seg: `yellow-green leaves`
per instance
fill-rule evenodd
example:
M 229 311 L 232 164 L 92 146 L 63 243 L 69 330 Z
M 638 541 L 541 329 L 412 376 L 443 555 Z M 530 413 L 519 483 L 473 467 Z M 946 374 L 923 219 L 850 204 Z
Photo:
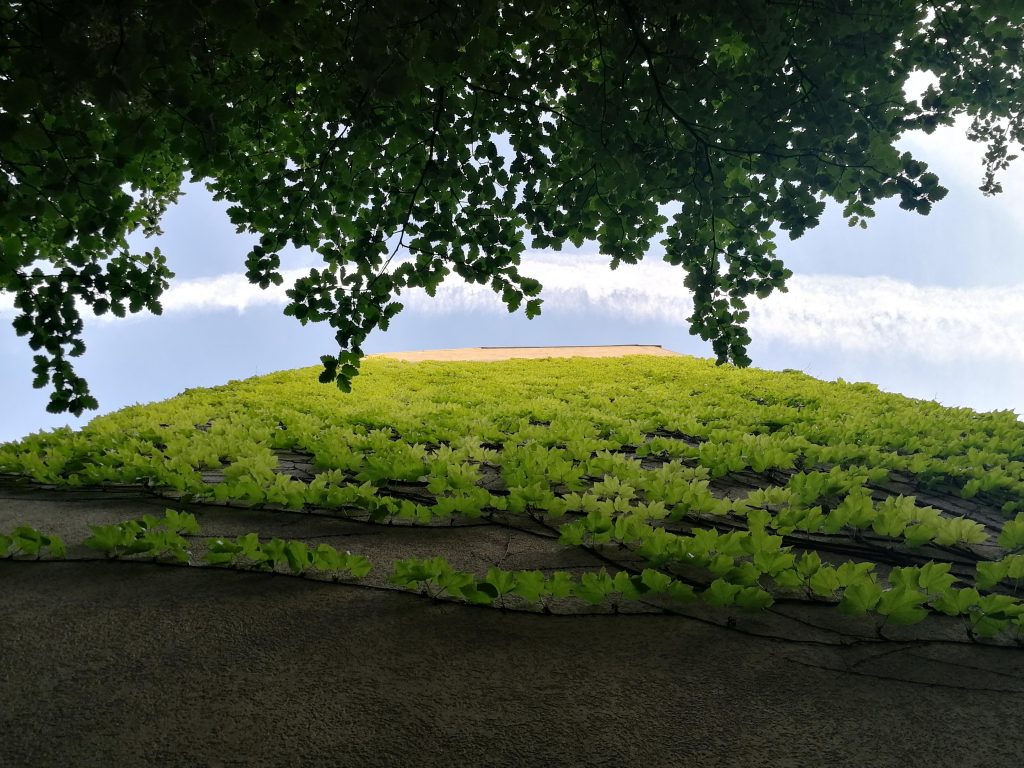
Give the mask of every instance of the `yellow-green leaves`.
M 927 595 L 905 585 L 901 585 L 883 592 L 878 600 L 877 611 L 895 624 L 912 624 L 923 620 L 927 615 L 927 611 L 921 606 L 928 600 Z
M 1016 518 L 1005 523 L 998 539 L 999 545 L 1010 550 L 1015 550 L 1024 549 L 1024 513 L 1020 513 Z
M 198 533 L 198 525 L 194 516 L 190 513 L 167 509 L 162 519 L 146 514 L 142 518 L 109 525 L 89 525 L 92 535 L 84 541 L 86 546 L 101 551 L 109 557 L 121 557 L 135 555 L 147 555 L 155 558 L 168 557 L 183 563 L 188 563 L 190 554 L 187 542 L 181 534 L 192 535 Z
M 304 541 L 273 539 L 262 541 L 256 533 L 249 533 L 233 540 L 211 539 L 207 542 L 208 550 L 204 558 L 208 564 L 241 567 L 252 567 L 268 570 L 286 568 L 295 574 L 314 573 L 327 574 L 336 580 L 343 576 L 361 579 L 371 570 L 371 564 L 365 557 L 347 552 L 341 552 L 329 544 L 322 542 L 312 549 Z
M 432 559 L 395 566 L 395 584 L 474 603 L 550 608 L 563 598 L 601 605 L 695 599 L 726 609 L 760 607 L 777 598 L 818 602 L 882 624 L 918 620 L 923 611 L 958 616 L 975 634 L 1016 632 L 1015 608 L 985 599 L 1015 590 L 1024 579 L 1024 518 L 1011 519 L 1000 529 L 996 513 L 1024 499 L 1024 426 L 1009 413 L 980 414 L 882 393 L 869 384 L 824 383 L 799 374 L 725 368 L 691 358 L 635 357 L 466 364 L 367 360 L 350 397 L 309 383 L 310 371 L 283 372 L 211 389 L 196 389 L 166 402 L 130 408 L 96 419 L 80 431 L 58 430 L 0 446 L 0 470 L 57 485 L 136 484 L 205 501 L 260 505 L 401 525 L 506 524 L 536 532 L 610 561 L 604 576 L 532 571 L 461 571 Z M 343 579 L 364 575 L 370 563 L 319 541 L 264 539 L 256 533 L 208 543 L 206 563 Z M 89 545 L 115 556 L 189 557 L 185 539 L 198 533 L 194 519 L 171 509 L 159 516 L 94 529 Z M 28 533 L 16 554 L 47 551 Z M 958 490 L 978 478 L 975 498 L 965 502 Z M 986 511 L 985 525 L 964 513 L 976 506 Z M 7 534 L 0 551 L 15 554 L 14 538 Z M 980 558 L 976 570 L 951 566 Z M 351 365 L 339 356 L 323 364 Z
M 8 535 L 0 534 L 0 558 L 11 557 L 22 555 L 41 557 L 44 553 L 55 559 L 60 559 L 66 556 L 66 548 L 64 542 L 59 536 L 52 534 L 46 534 L 30 526 L 23 525 L 15 527 Z

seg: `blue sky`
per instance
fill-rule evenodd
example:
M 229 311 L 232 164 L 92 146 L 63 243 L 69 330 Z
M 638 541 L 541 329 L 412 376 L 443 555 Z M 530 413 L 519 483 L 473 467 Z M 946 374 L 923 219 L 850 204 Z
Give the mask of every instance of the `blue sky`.
M 797 368 L 824 379 L 871 380 L 886 390 L 978 410 L 1011 409 L 1024 414 L 1024 245 L 1024 169 L 1016 165 L 1002 177 L 1005 193 L 992 199 L 980 195 L 982 149 L 964 139 L 962 127 L 904 138 L 902 145 L 930 164 L 951 192 L 926 218 L 902 211 L 893 200 L 880 205 L 868 229 L 849 228 L 832 205 L 819 226 L 797 241 L 779 238 L 779 254 L 794 272 L 790 291 L 753 304 L 750 325 L 754 366 L 770 369 Z M 164 316 L 136 315 L 123 320 L 86 317 L 87 352 L 79 364 L 104 412 L 132 404 L 166 398 L 183 390 L 316 363 L 320 354 L 334 352 L 332 332 L 324 325 L 303 326 L 281 314 L 284 288 L 265 292 L 245 283 L 243 261 L 253 238 L 235 233 L 223 210 L 200 185 L 191 185 L 178 205 L 168 212 L 159 244 L 177 275 L 164 300 Z M 528 252 L 520 271 L 545 283 L 543 315 L 530 322 L 520 313 L 510 315 L 487 287 L 465 285 L 454 275 L 433 300 L 421 293 L 402 298 L 407 307 L 386 333 L 375 333 L 366 346 L 368 352 L 492 345 L 653 343 L 687 354 L 711 356 L 710 345 L 688 335 L 684 319 L 691 309 L 681 270 L 663 263 L 658 245 L 642 264 L 611 271 L 594 246 L 570 252 Z M 10 297 L 0 294 L 0 396 L 4 405 L 0 442 L 64 424 L 78 425 L 91 419 L 46 414 L 46 391 L 31 389 L 31 352 L 8 325 L 13 313 Z M 316 263 L 308 254 L 289 252 L 282 267 L 296 274 Z

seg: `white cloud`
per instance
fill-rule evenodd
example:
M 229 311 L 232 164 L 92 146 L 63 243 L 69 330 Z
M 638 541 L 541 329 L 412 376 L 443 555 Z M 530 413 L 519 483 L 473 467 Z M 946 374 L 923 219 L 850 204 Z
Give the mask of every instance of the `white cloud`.
M 288 301 L 285 292 L 299 277 L 308 274 L 308 270 L 296 269 L 281 272 L 285 282 L 280 286 L 271 285 L 266 291 L 251 283 L 241 274 L 226 274 L 211 278 L 197 278 L 172 284 L 162 297 L 161 302 L 165 312 L 233 309 L 241 313 L 253 306 L 282 305 Z
M 210 311 L 232 309 L 240 313 L 251 307 L 270 305 L 283 305 L 286 301 L 285 292 L 298 277 L 308 274 L 308 269 L 283 270 L 284 282 L 282 286 L 270 286 L 266 291 L 250 283 L 243 274 L 226 274 L 218 276 L 180 281 L 173 281 L 160 300 L 165 313 L 191 311 Z M 15 312 L 12 294 L 0 292 L 0 318 L 12 316 Z M 122 320 L 109 313 L 93 319 L 101 322 Z
M 810 275 L 790 278 L 788 293 L 776 293 L 764 300 L 750 300 L 750 332 L 755 339 L 784 343 L 811 349 L 908 357 L 935 362 L 959 360 L 997 360 L 1024 363 L 1024 284 L 1001 287 L 921 287 L 888 278 Z M 533 252 L 523 256 L 521 273 L 541 280 L 547 313 L 598 314 L 628 322 L 665 322 L 684 328 L 693 305 L 683 284 L 683 270 L 655 260 L 610 271 L 606 256 Z M 241 313 L 252 307 L 285 304 L 285 289 L 306 270 L 286 270 L 284 285 L 263 291 L 238 274 L 176 282 L 164 295 L 163 303 L 166 313 L 233 310 Z M 431 299 L 420 289 L 405 292 L 400 299 L 409 313 L 455 316 L 470 313 L 507 314 L 504 304 L 488 286 L 471 285 L 452 274 Z M 12 314 L 10 297 L 0 295 L 0 314 Z
M 920 287 L 887 278 L 831 276 L 793 276 L 788 294 L 778 294 L 752 305 L 750 329 L 752 336 L 822 349 L 914 357 L 932 362 L 950 362 L 960 360 L 996 360 L 1024 363 L 1024 284 L 999 288 L 987 287 L 968 288 Z
M 757 339 L 835 351 L 897 355 L 936 362 L 991 359 L 1024 363 L 1024 285 L 969 288 L 923 287 L 883 277 L 816 276 L 792 276 L 788 293 L 776 293 L 764 300 L 750 299 L 750 332 Z M 683 270 L 658 261 L 609 271 L 605 257 L 532 253 L 522 260 L 521 272 L 543 282 L 547 311 L 598 313 L 634 322 L 659 321 L 683 326 L 693 304 L 683 284 Z M 487 286 L 467 285 L 456 279 L 442 285 L 433 300 L 420 291 L 402 299 L 408 311 L 441 314 L 488 311 L 503 314 L 506 308 Z
M 545 307 L 570 312 L 597 312 L 621 316 L 633 321 L 666 320 L 675 323 L 681 322 L 692 312 L 692 302 L 682 283 L 683 271 L 652 258 L 638 265 L 623 265 L 614 271 L 610 270 L 608 256 L 533 252 L 525 255 L 519 268 L 522 274 L 539 280 L 545 286 L 541 296 L 545 301 Z M 505 306 L 489 286 L 466 284 L 456 276 L 451 276 L 441 286 L 433 300 L 422 290 L 411 291 L 400 299 L 408 311 L 445 314 L 470 311 L 488 311 L 507 314 Z

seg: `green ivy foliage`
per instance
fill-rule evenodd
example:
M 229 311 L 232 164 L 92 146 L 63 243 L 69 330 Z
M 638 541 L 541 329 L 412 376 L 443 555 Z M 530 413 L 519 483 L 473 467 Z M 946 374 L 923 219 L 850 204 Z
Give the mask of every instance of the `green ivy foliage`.
M 640 356 L 602 359 L 511 360 L 499 363 L 407 363 L 371 357 L 350 394 L 316 386 L 306 368 L 184 393 L 174 399 L 98 417 L 77 433 L 64 428 L 0 446 L 0 472 L 57 486 L 134 484 L 191 501 L 289 509 L 389 524 L 438 525 L 493 523 L 538 528 L 564 546 L 601 554 L 610 568 L 577 574 L 520 570 L 461 571 L 442 558 L 404 558 L 392 563 L 381 579 L 437 597 L 505 607 L 526 605 L 548 611 L 562 599 L 617 606 L 623 600 L 672 607 L 692 599 L 717 608 L 766 609 L 779 600 L 826 603 L 851 616 L 870 614 L 887 624 L 913 624 L 934 613 L 960 617 L 971 636 L 1024 639 L 1024 605 L 1017 595 L 1024 584 L 1024 426 L 1012 412 L 977 413 L 881 392 L 871 384 L 819 381 L 805 375 L 742 369 L 693 358 Z M 325 543 L 265 538 L 256 533 L 205 541 L 204 563 L 350 581 L 364 578 L 377 563 Z M 199 530 L 194 516 L 170 509 L 162 516 L 94 526 L 85 544 L 112 557 L 156 558 L 189 564 Z M 63 543 L 23 527 L 0 539 L 0 553 L 63 556 Z M 307 464 L 301 478 L 282 463 L 288 455 Z
M 15 293 L 15 329 L 35 349 L 35 385 L 52 387 L 50 411 L 79 413 L 97 404 L 72 362 L 84 352 L 82 309 L 98 313 L 161 312 L 160 297 L 172 276 L 159 249 L 137 254 L 127 244 L 132 232 L 154 233 L 185 178 L 206 180 L 238 229 L 259 236 L 245 263 L 247 278 L 264 288 L 282 282 L 279 253 L 287 245 L 312 248 L 324 262 L 288 289 L 287 313 L 302 322 L 327 322 L 335 329 L 338 352 L 324 356 L 320 378 L 347 390 L 358 371 L 364 339 L 402 310 L 401 291 L 420 286 L 432 295 L 449 274 L 492 287 L 508 306 L 531 317 L 541 312 L 541 284 L 518 270 L 522 251 L 596 241 L 613 268 L 641 260 L 653 238 L 663 235 L 667 260 L 681 268 L 695 301 L 689 330 L 710 341 L 719 360 L 748 365 L 747 299 L 784 289 L 789 272 L 775 254 L 776 231 L 796 237 L 817 224 L 828 198 L 839 203 L 851 225 L 864 225 L 879 200 L 898 197 L 902 208 L 924 214 L 946 193 L 927 166 L 893 145 L 907 129 L 933 130 L 964 113 L 973 118 L 972 137 L 987 144 L 983 190 L 992 193 L 1021 133 L 1022 12 L 1019 2 L 888 0 L 818 3 L 603 0 L 360 3 L 317 0 L 98 0 L 0 3 L 0 290 Z M 919 102 L 907 102 L 902 84 L 917 69 L 932 71 L 939 81 Z
M 59 536 L 52 534 L 45 534 L 31 526 L 24 525 L 16 527 L 7 534 L 0 534 L 0 558 L 7 558 L 23 555 L 39 558 L 44 554 L 48 554 L 52 558 L 61 558 L 65 556 L 66 550 L 65 544 Z
M 91 525 L 92 535 L 84 542 L 85 546 L 104 552 L 110 557 L 119 557 L 135 555 L 146 555 L 155 559 L 165 557 L 184 563 L 189 562 L 189 552 L 187 542 L 183 535 L 193 535 L 199 532 L 198 524 L 193 514 L 166 509 L 163 519 L 150 515 L 145 515 L 141 518 L 110 525 Z

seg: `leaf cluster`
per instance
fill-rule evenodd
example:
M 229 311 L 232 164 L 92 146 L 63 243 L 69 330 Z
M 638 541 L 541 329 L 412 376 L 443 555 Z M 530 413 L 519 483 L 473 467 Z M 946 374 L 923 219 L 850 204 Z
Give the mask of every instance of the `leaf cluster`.
M 14 293 L 16 331 L 34 350 L 35 385 L 51 388 L 50 411 L 79 413 L 98 404 L 73 363 L 84 351 L 82 313 L 162 312 L 160 298 L 173 276 L 158 248 L 140 252 L 128 242 L 132 233 L 154 234 L 185 179 L 205 180 L 237 229 L 258 239 L 245 259 L 246 277 L 261 288 L 283 284 L 281 253 L 289 246 L 312 249 L 323 261 L 287 289 L 286 315 L 331 326 L 338 350 L 321 358 L 320 380 L 350 391 L 369 333 L 386 328 L 403 307 L 401 293 L 420 288 L 432 296 L 449 275 L 491 288 L 511 311 L 540 314 L 542 285 L 519 270 L 523 251 L 595 242 L 614 268 L 641 260 L 657 238 L 695 300 L 689 331 L 709 341 L 719 361 L 748 365 L 748 300 L 784 290 L 790 273 L 775 252 L 778 232 L 794 238 L 817 225 L 829 199 L 839 205 L 850 224 L 863 226 L 885 198 L 923 215 L 947 193 L 926 164 L 895 147 L 907 129 L 933 130 L 964 114 L 972 119 L 971 137 L 986 144 L 984 190 L 992 194 L 1024 131 L 1020 104 L 1023 12 L 1017 4 L 880 0 L 848 8 L 828 3 L 667 3 L 602 0 L 438 4 L 429 0 L 396 0 L 385 7 L 353 2 L 168 2 L 51 0 L 0 3 L 0 27 L 7 42 L 0 52 L 0 290 Z M 931 71 L 938 82 L 919 100 L 908 99 L 902 87 L 914 70 Z
M 330 574 L 336 580 L 343 575 L 358 579 L 364 577 L 372 568 L 367 558 L 347 551 L 341 552 L 327 543 L 321 543 L 312 548 L 301 540 L 284 540 L 275 538 L 261 542 L 257 533 L 249 533 L 230 540 L 216 538 L 208 540 L 208 551 L 203 559 L 209 564 L 239 567 L 243 566 L 267 570 L 273 570 L 284 567 L 296 574 L 318 572 Z
M 0 558 L 11 558 L 21 555 L 33 556 L 39 559 L 45 552 L 52 558 L 59 559 L 64 557 L 66 553 L 66 548 L 62 538 L 53 534 L 45 534 L 30 526 L 24 525 L 16 527 L 7 534 L 0 534 Z
M 151 515 L 110 525 L 90 525 L 93 534 L 84 542 L 86 546 L 100 551 L 113 558 L 136 555 L 147 555 L 155 559 L 166 557 L 186 564 L 189 560 L 188 544 L 183 535 L 196 535 L 199 529 L 197 521 L 191 513 L 181 512 L 168 508 L 161 519 Z

